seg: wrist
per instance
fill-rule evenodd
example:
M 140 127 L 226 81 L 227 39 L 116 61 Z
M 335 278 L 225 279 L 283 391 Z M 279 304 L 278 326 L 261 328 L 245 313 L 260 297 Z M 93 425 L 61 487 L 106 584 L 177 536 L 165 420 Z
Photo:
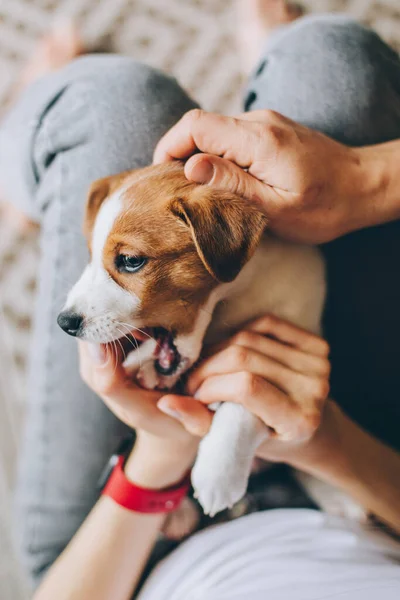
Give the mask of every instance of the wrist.
M 193 463 L 196 453 L 197 445 L 192 442 L 183 448 L 182 442 L 178 444 L 167 439 L 157 438 L 149 434 L 139 433 L 135 445 L 125 464 L 124 471 L 127 479 L 138 486 L 150 489 L 162 489 L 170 487 L 180 482 L 185 476 Z
M 295 468 L 316 476 L 327 481 L 335 479 L 336 474 L 340 473 L 342 478 L 346 473 L 350 480 L 353 476 L 353 467 L 350 456 L 345 446 L 347 442 L 343 434 L 343 421 L 346 417 L 334 401 L 328 400 L 325 406 L 320 426 L 311 438 L 304 442 L 298 443 L 268 441 L 261 447 L 258 454 L 261 458 L 285 463 Z
M 346 472 L 351 479 L 352 477 L 353 468 L 350 461 L 350 456 L 346 448 L 346 439 L 343 434 L 345 430 L 343 422 L 346 418 L 339 406 L 332 400 L 327 400 L 320 426 L 310 440 L 300 448 L 291 461 L 292 466 L 314 474 L 321 471 L 334 475 L 335 470 L 340 472 L 342 477 Z
M 309 446 L 292 461 L 292 465 L 344 491 L 356 500 L 366 511 L 375 515 L 395 532 L 400 533 L 400 488 L 398 481 L 400 458 L 398 453 L 375 438 L 349 418 L 334 401 L 329 401 L 322 426 Z
M 398 173 L 398 167 L 400 159 L 400 143 L 396 141 L 378 145 L 352 149 L 357 159 L 358 166 L 357 177 L 354 181 L 353 193 L 354 223 L 350 230 L 366 228 L 392 221 L 400 218 L 400 196 L 394 175 Z

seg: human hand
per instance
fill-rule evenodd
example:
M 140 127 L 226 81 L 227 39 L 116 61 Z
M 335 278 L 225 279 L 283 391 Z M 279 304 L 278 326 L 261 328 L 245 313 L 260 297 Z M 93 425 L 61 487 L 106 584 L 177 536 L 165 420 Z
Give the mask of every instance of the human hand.
M 307 444 L 319 427 L 329 389 L 330 364 L 328 358 L 328 345 L 324 340 L 276 317 L 267 316 L 253 322 L 232 338 L 212 349 L 212 352 L 189 377 L 187 389 L 189 397 L 141 389 L 125 372 L 122 366 L 122 357 L 117 353 L 105 352 L 105 348 L 79 342 L 81 371 L 82 378 L 103 400 L 116 416 L 137 431 L 139 452 L 133 454 L 132 470 L 143 484 L 166 478 L 188 469 L 194 460 L 199 438 L 204 436 L 210 428 L 213 416 L 206 405 L 219 401 L 240 402 L 260 418 L 271 429 L 272 435 L 259 451 L 265 459 L 290 461 L 292 448 L 296 454 L 300 446 Z
M 230 339 L 214 348 L 212 352 L 189 377 L 187 391 L 205 405 L 215 402 L 227 401 L 242 404 L 261 419 L 271 431 L 271 435 L 260 449 L 260 455 L 271 460 L 283 460 L 290 463 L 302 448 L 309 444 L 321 423 L 329 390 L 330 364 L 328 358 L 329 349 L 325 340 L 276 317 L 266 316 L 251 323 L 243 330 Z M 184 415 L 183 421 L 192 433 L 204 435 L 211 425 L 212 413 L 198 412 L 195 418 L 190 413 L 190 423 L 185 423 L 186 411 L 191 409 L 185 397 L 170 394 L 162 399 L 163 405 Z
M 109 345 L 96 345 L 79 341 L 80 372 L 85 383 L 100 396 L 109 409 L 122 421 L 130 427 L 136 430 L 136 441 L 134 450 L 126 464 L 125 471 L 134 482 L 145 487 L 165 487 L 181 479 L 193 463 L 197 451 L 198 439 L 187 431 L 178 420 L 178 412 L 173 413 L 174 418 L 158 409 L 157 405 L 164 392 L 145 390 L 137 385 L 130 374 L 129 378 L 122 365 L 124 357 L 122 349 L 114 348 Z M 187 399 L 191 403 L 190 418 L 196 419 L 198 411 L 207 412 L 205 408 L 193 399 Z
M 265 110 L 245 113 L 236 118 L 221 116 L 196 109 L 187 113 L 158 143 L 154 156 L 154 162 L 158 163 L 176 159 L 188 159 L 185 166 L 186 177 L 190 180 L 235 193 L 246 198 L 268 216 L 270 229 L 278 235 L 292 241 L 315 244 L 329 241 L 346 233 L 369 225 L 368 207 L 363 198 L 367 171 L 361 158 L 362 152 L 358 149 L 345 146 L 320 133 L 300 125 L 273 111 Z

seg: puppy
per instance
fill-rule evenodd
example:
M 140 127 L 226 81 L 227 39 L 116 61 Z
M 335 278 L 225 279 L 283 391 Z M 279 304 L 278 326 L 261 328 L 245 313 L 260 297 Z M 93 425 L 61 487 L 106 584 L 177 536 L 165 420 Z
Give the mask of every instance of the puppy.
M 250 320 L 269 312 L 317 334 L 321 333 L 321 318 L 325 296 L 325 279 L 324 264 L 318 249 L 282 242 L 268 235 L 266 218 L 242 198 L 186 181 L 181 163 L 162 164 L 101 179 L 92 185 L 87 202 L 84 230 L 89 244 L 90 262 L 69 294 L 64 308 L 58 319 L 59 325 L 69 334 L 91 342 L 108 343 L 132 333 L 140 345 L 126 359 L 124 368 L 134 370 L 141 385 L 146 388 L 170 389 L 198 359 L 203 345 L 226 338 Z M 234 504 L 245 494 L 252 461 L 258 446 L 269 435 L 266 426 L 239 404 L 225 403 L 217 408 L 210 433 L 202 440 L 192 474 L 192 482 L 197 496 L 205 512 L 212 515 Z

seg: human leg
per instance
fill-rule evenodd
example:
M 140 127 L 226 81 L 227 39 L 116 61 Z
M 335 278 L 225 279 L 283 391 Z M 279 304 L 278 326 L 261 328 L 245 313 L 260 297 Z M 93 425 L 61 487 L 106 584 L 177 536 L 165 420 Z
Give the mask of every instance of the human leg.
M 17 494 L 17 530 L 23 560 L 34 578 L 38 578 L 64 548 L 97 499 L 96 482 L 106 460 L 126 430 L 80 380 L 75 342 L 58 329 L 56 318 L 71 285 L 79 276 L 87 260 L 86 244 L 81 233 L 82 214 L 87 190 L 91 182 L 97 178 L 150 163 L 154 145 L 162 134 L 185 112 L 195 106 L 175 81 L 150 68 L 128 58 L 98 55 L 79 58 L 60 71 L 43 78 L 26 90 L 1 127 L 0 136 L 0 184 L 7 198 L 41 224 L 41 256 L 28 389 L 28 407 Z

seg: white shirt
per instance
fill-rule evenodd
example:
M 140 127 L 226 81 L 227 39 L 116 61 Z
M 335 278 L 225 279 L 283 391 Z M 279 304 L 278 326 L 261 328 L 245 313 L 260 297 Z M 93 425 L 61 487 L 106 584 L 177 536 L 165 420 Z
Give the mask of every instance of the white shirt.
M 140 600 L 357 600 L 400 600 L 400 545 L 380 531 L 316 511 L 305 509 L 279 509 L 249 515 L 229 523 L 212 527 L 193 536 L 159 564 L 149 578 L 139 596 Z

